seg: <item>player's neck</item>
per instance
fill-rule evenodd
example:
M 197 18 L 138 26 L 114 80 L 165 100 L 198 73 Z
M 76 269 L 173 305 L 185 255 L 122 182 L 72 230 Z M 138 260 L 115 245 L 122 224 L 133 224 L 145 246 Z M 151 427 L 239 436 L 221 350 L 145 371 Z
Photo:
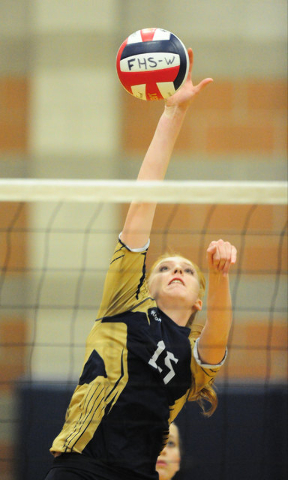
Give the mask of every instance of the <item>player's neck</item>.
M 163 309 L 159 304 L 159 308 L 170 318 L 178 325 L 181 326 L 186 326 L 192 314 L 191 309 L 186 309 L 172 306 L 170 307 L 165 306 Z

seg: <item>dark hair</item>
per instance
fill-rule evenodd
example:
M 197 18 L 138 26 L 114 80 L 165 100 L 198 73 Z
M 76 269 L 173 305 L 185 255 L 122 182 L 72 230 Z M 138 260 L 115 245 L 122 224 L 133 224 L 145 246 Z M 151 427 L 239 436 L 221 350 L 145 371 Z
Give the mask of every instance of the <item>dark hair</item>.
M 175 421 L 174 421 L 170 424 L 173 425 L 177 428 L 178 434 L 179 445 L 180 457 L 180 462 L 182 458 L 183 458 L 184 454 L 184 449 L 179 427 Z

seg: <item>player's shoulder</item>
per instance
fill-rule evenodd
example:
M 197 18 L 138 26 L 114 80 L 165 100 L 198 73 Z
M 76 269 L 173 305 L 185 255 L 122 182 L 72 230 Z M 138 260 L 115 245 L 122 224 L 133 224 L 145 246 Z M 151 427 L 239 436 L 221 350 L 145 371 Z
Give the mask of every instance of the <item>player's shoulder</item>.
M 203 329 L 204 325 L 200 323 L 192 323 L 192 325 L 190 327 L 190 332 L 189 336 L 190 342 L 194 344 L 196 342 L 197 338 L 199 338 Z

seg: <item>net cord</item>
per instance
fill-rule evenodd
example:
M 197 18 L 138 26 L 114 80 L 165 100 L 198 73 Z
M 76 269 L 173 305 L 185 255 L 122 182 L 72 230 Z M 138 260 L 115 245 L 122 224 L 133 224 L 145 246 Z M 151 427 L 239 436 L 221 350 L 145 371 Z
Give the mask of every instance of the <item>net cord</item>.
M 96 202 L 107 203 L 128 203 L 132 201 L 141 202 L 145 201 L 161 203 L 206 204 L 287 204 L 288 182 L 282 181 L 174 181 L 167 180 L 163 181 L 108 180 L 35 179 L 0 179 L 0 201 L 17 201 L 21 202 L 38 201 Z

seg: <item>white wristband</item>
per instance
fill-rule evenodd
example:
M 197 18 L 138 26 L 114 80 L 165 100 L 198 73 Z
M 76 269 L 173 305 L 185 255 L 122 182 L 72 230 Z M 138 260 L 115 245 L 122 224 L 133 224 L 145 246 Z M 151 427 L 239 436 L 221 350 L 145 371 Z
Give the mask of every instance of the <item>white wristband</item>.
M 197 338 L 193 350 L 193 354 L 196 361 L 198 365 L 204 368 L 207 368 L 212 369 L 216 367 L 219 367 L 223 365 L 227 357 L 228 351 L 228 349 L 226 348 L 224 357 L 220 363 L 216 364 L 206 364 L 202 362 L 199 356 L 198 347 L 199 338 Z

